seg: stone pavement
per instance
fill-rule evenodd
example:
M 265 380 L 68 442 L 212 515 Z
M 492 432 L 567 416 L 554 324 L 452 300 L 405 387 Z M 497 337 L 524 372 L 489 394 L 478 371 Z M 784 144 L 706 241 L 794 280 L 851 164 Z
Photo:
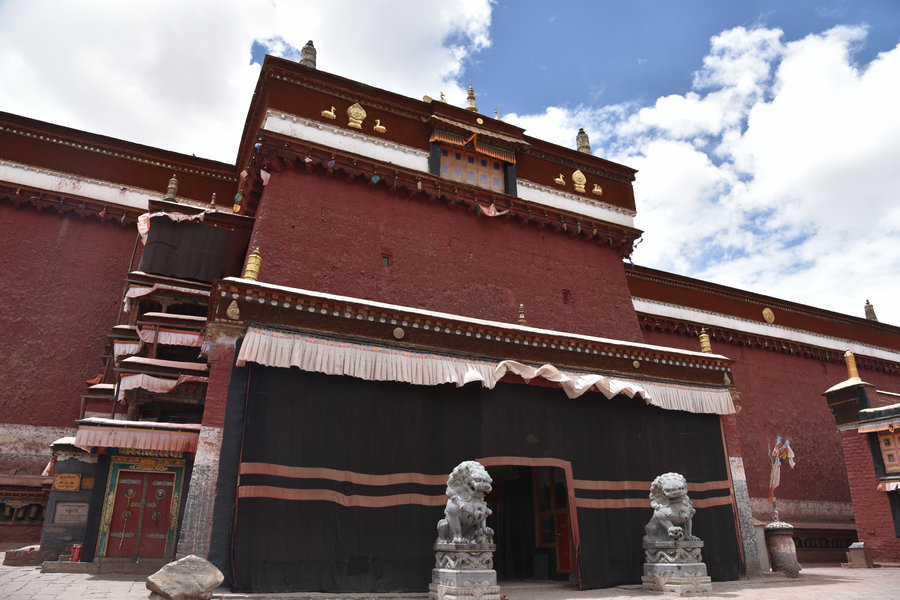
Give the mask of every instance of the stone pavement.
M 864 569 L 845 569 L 838 567 L 809 567 L 802 570 L 800 578 L 791 580 L 776 574 L 769 574 L 742 581 L 713 583 L 713 594 L 704 597 L 737 600 L 900 600 L 900 568 Z M 39 567 L 9 567 L 0 565 L 0 600 L 145 600 L 149 594 L 143 577 L 126 575 L 53 573 L 41 574 Z M 623 586 L 609 589 L 580 591 L 568 585 L 542 582 L 533 584 L 519 583 L 505 584 L 501 583 L 501 592 L 513 600 L 608 600 L 647 597 L 668 598 L 672 595 L 642 592 L 639 586 Z M 221 589 L 212 595 L 214 599 L 242 600 L 328 600 L 338 598 L 368 600 L 376 597 L 370 594 L 240 594 Z M 395 596 L 381 595 L 376 598 L 421 599 L 425 594 L 400 594 Z

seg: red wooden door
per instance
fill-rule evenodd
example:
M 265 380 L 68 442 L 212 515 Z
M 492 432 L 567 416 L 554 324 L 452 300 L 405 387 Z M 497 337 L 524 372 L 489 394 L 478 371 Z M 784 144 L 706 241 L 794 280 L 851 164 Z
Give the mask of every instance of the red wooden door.
M 556 542 L 557 572 L 572 572 L 571 541 L 569 519 L 568 511 L 561 511 L 556 513 Z
M 158 472 L 126 471 L 121 473 L 116 487 L 113 513 L 110 521 L 109 538 L 106 550 L 106 557 L 131 558 L 164 558 L 168 535 L 175 475 L 174 473 Z

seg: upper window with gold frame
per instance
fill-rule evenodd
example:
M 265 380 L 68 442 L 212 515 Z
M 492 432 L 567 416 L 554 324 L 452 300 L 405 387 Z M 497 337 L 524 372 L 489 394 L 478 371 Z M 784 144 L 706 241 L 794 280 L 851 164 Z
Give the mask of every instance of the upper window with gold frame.
M 515 155 L 513 151 L 479 141 L 476 133 L 467 138 L 460 134 L 442 130 L 435 130 L 431 137 L 432 148 L 430 169 L 433 174 L 442 178 L 483 188 L 499 193 L 515 195 Z
M 883 431 L 878 434 L 878 438 L 886 473 L 900 473 L 900 430 L 896 431 Z

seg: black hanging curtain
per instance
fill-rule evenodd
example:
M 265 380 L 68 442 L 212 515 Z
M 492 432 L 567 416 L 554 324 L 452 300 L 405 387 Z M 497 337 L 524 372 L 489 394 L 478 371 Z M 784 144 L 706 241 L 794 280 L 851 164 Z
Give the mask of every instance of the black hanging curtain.
M 650 513 L 647 490 L 621 490 L 607 482 L 648 482 L 665 471 L 682 472 L 690 482 L 720 482 L 711 489 L 690 495 L 700 505 L 693 530 L 705 541 L 704 556 L 713 579 L 733 579 L 740 576 L 740 559 L 733 512 L 728 496 L 726 463 L 718 417 L 651 408 L 639 400 L 589 393 L 570 401 L 559 389 L 502 383 L 490 391 L 476 385 L 427 387 L 393 382 L 379 382 L 252 365 L 248 386 L 232 547 L 233 582 L 238 589 L 266 593 L 293 591 L 363 592 L 426 591 L 434 561 L 432 546 L 443 510 L 446 475 L 460 461 L 485 457 L 553 458 L 570 462 L 576 489 L 580 571 L 586 589 L 640 582 L 643 560 L 641 537 Z

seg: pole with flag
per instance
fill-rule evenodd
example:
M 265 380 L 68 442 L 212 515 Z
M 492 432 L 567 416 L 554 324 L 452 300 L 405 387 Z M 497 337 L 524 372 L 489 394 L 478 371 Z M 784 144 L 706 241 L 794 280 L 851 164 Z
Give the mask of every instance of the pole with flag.
M 777 505 L 775 501 L 774 492 L 775 488 L 780 484 L 781 463 L 786 459 L 792 469 L 795 466 L 794 453 L 790 445 L 790 441 L 786 440 L 782 441 L 782 436 L 777 436 L 775 447 L 769 451 L 769 456 L 771 464 L 770 482 L 769 489 L 768 501 L 773 503 L 774 507 L 774 517 L 775 521 L 779 521 Z

